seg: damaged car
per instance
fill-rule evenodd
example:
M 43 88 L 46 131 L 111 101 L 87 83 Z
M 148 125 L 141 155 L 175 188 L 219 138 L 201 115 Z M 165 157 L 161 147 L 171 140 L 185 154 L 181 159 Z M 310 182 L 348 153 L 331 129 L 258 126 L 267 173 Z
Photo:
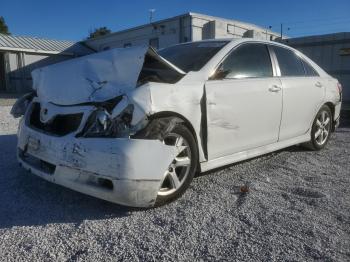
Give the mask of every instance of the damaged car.
M 149 207 L 163 205 L 181 196 L 189 186 L 196 172 L 203 172 L 297 144 L 302 144 L 316 151 L 324 148 L 338 124 L 341 104 L 341 85 L 311 60 L 297 50 L 278 43 L 251 39 L 219 39 L 179 44 L 157 51 L 147 46 L 112 49 L 37 69 L 32 72 L 33 82 L 33 92 L 19 99 L 12 108 L 12 115 L 21 118 L 18 131 L 18 161 L 25 169 L 49 181 L 80 192 L 119 204 L 138 207 Z

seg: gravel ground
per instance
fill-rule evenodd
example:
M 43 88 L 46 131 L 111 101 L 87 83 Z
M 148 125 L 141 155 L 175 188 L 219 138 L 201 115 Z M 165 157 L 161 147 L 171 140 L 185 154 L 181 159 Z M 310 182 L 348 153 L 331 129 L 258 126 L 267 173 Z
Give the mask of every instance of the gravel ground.
M 326 149 L 320 152 L 310 152 L 296 146 L 198 176 L 194 180 L 190 188 L 181 199 L 164 207 L 148 210 L 132 209 L 116 205 L 77 193 L 56 185 L 44 181 L 18 167 L 15 157 L 16 138 L 15 134 L 17 122 L 8 117 L 9 107 L 0 107 L 0 172 L 0 260 L 15 261 L 25 260 L 30 261 L 95 261 L 99 260 L 114 261 L 120 260 L 145 261 L 161 260 L 168 261 L 213 261 L 217 260 L 258 261 L 284 260 L 291 261 L 350 261 L 350 127 L 342 127 L 335 133 Z M 240 192 L 240 186 L 249 186 L 249 191 L 245 194 Z
M 0 92 L 0 106 L 12 106 L 18 98 L 24 95 L 25 94 L 19 93 L 6 93 Z

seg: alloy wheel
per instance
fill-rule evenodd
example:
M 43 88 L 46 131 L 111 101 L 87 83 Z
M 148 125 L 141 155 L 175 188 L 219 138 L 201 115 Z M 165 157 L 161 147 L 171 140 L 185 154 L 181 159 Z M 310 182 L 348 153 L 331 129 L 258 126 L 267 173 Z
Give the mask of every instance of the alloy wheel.
M 174 146 L 178 148 L 179 153 L 174 159 L 165 172 L 164 175 L 163 181 L 157 195 L 166 196 L 172 194 L 180 188 L 186 179 L 190 172 L 191 164 L 191 152 L 189 144 L 184 137 L 178 134 L 170 133 L 165 138 L 163 142 L 164 144 Z
M 318 145 L 321 146 L 327 141 L 330 132 L 331 122 L 331 118 L 328 112 L 326 111 L 322 111 L 317 118 L 316 123 L 315 140 Z

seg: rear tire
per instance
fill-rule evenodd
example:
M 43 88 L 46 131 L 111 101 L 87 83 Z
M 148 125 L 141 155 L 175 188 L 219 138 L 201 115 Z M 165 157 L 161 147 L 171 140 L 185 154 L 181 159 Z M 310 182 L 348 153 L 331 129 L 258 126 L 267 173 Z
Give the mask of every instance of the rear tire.
M 327 144 L 331 135 L 333 119 L 332 114 L 330 109 L 327 105 L 323 105 L 319 111 L 318 112 L 314 120 L 311 131 L 311 140 L 307 143 L 306 143 L 302 145 L 312 150 L 317 151 L 323 149 Z

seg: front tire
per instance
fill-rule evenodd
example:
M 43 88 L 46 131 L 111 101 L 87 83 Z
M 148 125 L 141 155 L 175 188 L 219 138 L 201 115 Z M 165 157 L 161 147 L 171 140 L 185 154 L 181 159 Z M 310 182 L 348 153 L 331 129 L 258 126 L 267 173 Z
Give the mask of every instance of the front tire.
M 311 135 L 311 141 L 305 144 L 306 147 L 312 150 L 316 151 L 320 150 L 324 148 L 328 142 L 331 134 L 333 118 L 332 120 L 332 114 L 330 109 L 327 105 L 323 105 L 317 114 L 315 118 L 312 126 Z
M 163 142 L 164 144 L 178 147 L 179 150 L 183 149 L 175 158 L 168 168 L 168 170 L 165 170 L 163 180 L 159 189 L 155 205 L 157 207 L 173 201 L 181 196 L 189 186 L 196 172 L 198 160 L 198 151 L 195 139 L 187 127 L 182 123 L 177 123 L 169 133 L 165 135 Z

